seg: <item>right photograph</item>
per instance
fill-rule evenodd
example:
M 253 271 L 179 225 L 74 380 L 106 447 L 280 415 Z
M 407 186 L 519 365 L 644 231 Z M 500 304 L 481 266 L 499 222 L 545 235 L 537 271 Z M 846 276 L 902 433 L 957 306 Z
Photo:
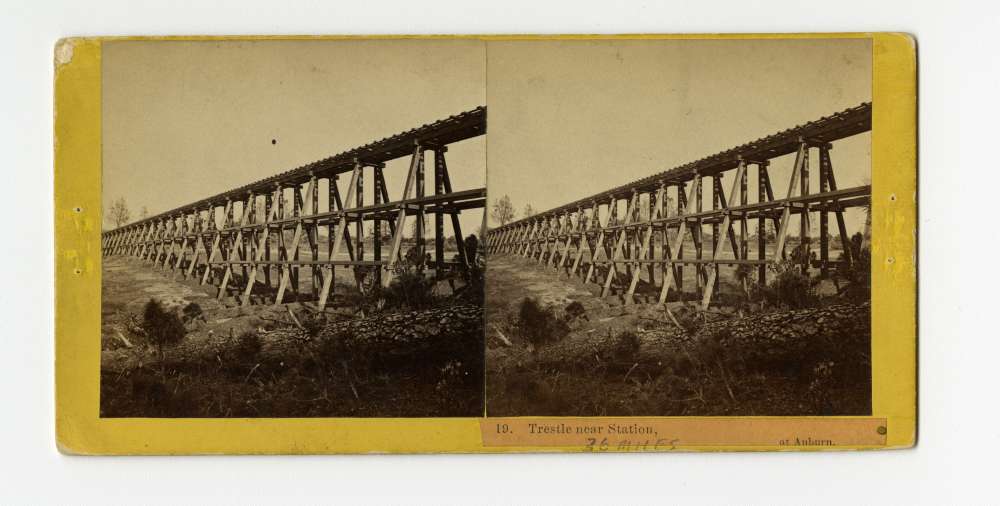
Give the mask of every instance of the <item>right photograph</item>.
M 872 44 L 869 38 L 822 39 L 636 40 L 519 40 L 486 42 L 486 91 L 491 134 L 487 140 L 486 416 L 695 416 L 872 415 L 870 229 L 872 91 Z

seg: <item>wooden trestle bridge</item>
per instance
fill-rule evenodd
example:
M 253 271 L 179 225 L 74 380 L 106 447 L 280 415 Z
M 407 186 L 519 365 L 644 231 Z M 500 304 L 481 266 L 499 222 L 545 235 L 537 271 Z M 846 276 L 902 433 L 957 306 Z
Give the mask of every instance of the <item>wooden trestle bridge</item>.
M 102 250 L 103 255 L 127 255 L 144 259 L 152 265 L 217 286 L 219 299 L 231 293 L 245 306 L 256 298 L 279 304 L 287 301 L 287 291 L 294 291 L 296 300 L 312 299 L 323 309 L 333 288 L 336 267 L 352 269 L 359 288 L 380 284 L 386 287 L 404 260 L 441 278 L 468 270 L 470 264 L 459 221 L 460 211 L 485 208 L 485 188 L 457 190 L 452 187 L 445 156 L 448 145 L 486 134 L 486 107 L 479 107 L 306 165 L 103 233 Z M 391 200 L 383 172 L 388 161 L 410 156 L 410 163 L 399 200 Z M 408 259 L 402 250 L 408 217 L 414 217 L 416 254 Z M 445 259 L 445 215 L 450 218 L 457 249 L 457 260 Z M 425 215 L 434 215 L 434 257 L 425 254 Z M 433 152 L 433 193 L 426 192 L 425 152 Z M 371 258 L 365 256 L 364 223 L 372 222 Z M 372 203 L 363 202 L 366 172 L 374 188 Z M 321 185 L 328 189 L 327 209 L 319 209 Z M 387 225 L 391 239 L 383 246 L 383 224 Z M 320 256 L 321 231 L 325 233 L 325 254 Z M 347 176 L 347 187 L 341 190 L 340 175 Z M 311 276 L 303 287 L 299 276 Z M 348 259 L 338 258 L 345 248 Z
M 833 142 L 871 130 L 871 103 L 863 104 L 734 148 L 496 228 L 488 232 L 488 252 L 523 256 L 601 287 L 601 298 L 613 293 L 632 304 L 641 281 L 646 292 L 658 293 L 658 302 L 664 303 L 673 288 L 683 297 L 684 268 L 693 268 L 702 306 L 707 307 L 717 291 L 720 266 L 743 266 L 743 273 L 757 269 L 757 283 L 766 284 L 768 264 L 784 261 L 797 262 L 806 271 L 818 268 L 822 276 L 855 261 L 843 214 L 846 208 L 869 205 L 871 186 L 838 188 L 830 155 Z M 777 199 L 767 172 L 771 159 L 790 154 L 796 155 L 787 190 Z M 830 259 L 829 215 L 834 215 L 843 254 L 840 260 Z M 786 249 L 792 217 L 799 221 L 799 253 L 788 260 Z M 810 254 L 810 218 L 819 214 L 819 259 Z M 818 192 L 810 189 L 810 152 L 818 152 Z M 748 224 L 757 220 L 755 258 L 750 258 Z M 747 174 L 756 169 L 756 199 L 751 201 Z M 711 250 L 704 252 L 704 227 L 711 226 Z M 711 209 L 703 209 L 703 189 L 711 190 Z M 694 258 L 684 256 L 685 240 L 693 242 Z M 723 176 L 733 174 L 729 191 L 723 191 Z M 773 238 L 767 231 L 767 221 L 774 226 Z M 668 210 L 668 202 L 676 202 L 676 211 Z

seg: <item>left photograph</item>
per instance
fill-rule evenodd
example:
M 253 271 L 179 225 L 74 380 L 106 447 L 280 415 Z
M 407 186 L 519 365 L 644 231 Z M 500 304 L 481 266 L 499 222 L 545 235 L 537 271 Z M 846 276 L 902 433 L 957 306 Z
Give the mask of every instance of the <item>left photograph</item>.
M 487 131 L 485 42 L 470 40 L 322 40 L 198 41 L 105 41 L 102 50 L 102 240 L 100 417 L 478 417 L 484 414 L 483 244 Z

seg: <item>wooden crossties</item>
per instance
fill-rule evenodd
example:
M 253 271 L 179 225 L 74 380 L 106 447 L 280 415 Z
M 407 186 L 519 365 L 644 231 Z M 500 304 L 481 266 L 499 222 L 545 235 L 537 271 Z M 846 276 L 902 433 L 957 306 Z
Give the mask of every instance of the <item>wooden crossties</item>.
M 486 108 L 480 107 L 307 165 L 102 234 L 102 254 L 135 256 L 178 275 L 218 286 L 218 298 L 232 296 L 243 305 L 256 302 L 278 304 L 294 301 L 313 301 L 322 310 L 338 282 L 337 272 L 348 274 L 345 282 L 361 290 L 388 285 L 401 270 L 412 270 L 442 279 L 464 275 L 470 265 L 459 220 L 462 211 L 485 208 L 485 188 L 454 191 L 445 157 L 448 146 L 486 133 Z M 409 157 L 408 168 L 400 194 L 392 195 L 385 176 L 387 162 Z M 426 215 L 434 215 L 433 257 L 426 252 Z M 450 217 L 455 251 L 449 252 L 444 217 Z M 424 174 L 429 151 L 433 158 L 433 175 Z M 365 179 L 370 182 L 371 204 L 365 201 Z M 406 223 L 412 218 L 416 224 L 411 235 Z M 425 188 L 428 177 L 433 185 L 430 196 Z M 388 249 L 383 247 L 388 228 Z
M 488 253 L 522 255 L 588 284 L 597 283 L 601 297 L 618 296 L 627 304 L 638 300 L 665 302 L 673 295 L 677 299 L 695 299 L 706 308 L 719 292 L 724 271 L 732 274 L 732 289 L 747 291 L 751 282 L 767 284 L 768 266 L 787 261 L 802 272 L 828 277 L 854 261 L 843 210 L 868 205 L 870 185 L 838 190 L 830 154 L 833 142 L 871 130 L 871 106 L 870 102 L 737 147 L 491 230 L 488 234 Z M 792 157 L 788 186 L 777 199 L 771 183 L 772 160 L 785 156 Z M 833 259 L 828 229 L 830 213 L 836 219 L 840 253 Z M 812 224 L 819 215 L 818 258 L 814 249 Z M 818 154 L 818 177 L 810 175 L 810 153 Z M 694 293 L 685 290 L 685 279 L 694 284 Z M 756 191 L 751 191 L 751 179 L 755 180 Z M 818 189 L 809 185 L 816 178 Z

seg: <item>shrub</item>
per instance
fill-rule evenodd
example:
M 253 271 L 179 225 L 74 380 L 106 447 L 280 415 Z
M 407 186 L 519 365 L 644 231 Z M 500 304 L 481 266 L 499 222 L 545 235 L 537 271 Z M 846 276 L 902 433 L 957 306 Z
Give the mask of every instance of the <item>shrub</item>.
M 551 309 L 541 307 L 534 298 L 524 298 L 521 303 L 519 310 L 519 326 L 521 334 L 536 347 L 546 342 L 556 341 L 565 335 L 568 331 L 566 323 L 556 317 Z
M 411 268 L 401 269 L 382 294 L 386 305 L 390 307 L 405 307 L 413 309 L 419 309 L 433 306 L 437 300 L 434 291 L 434 280 L 426 277 L 419 269 Z
M 759 288 L 761 297 L 770 304 L 780 305 L 793 309 L 805 308 L 815 305 L 815 296 L 811 281 L 807 274 L 801 272 L 793 262 L 783 261 L 772 265 L 771 269 L 776 274 L 767 287 Z
M 163 361 L 164 354 L 163 350 L 165 346 L 173 345 L 181 341 L 185 335 L 186 330 L 182 321 L 175 313 L 165 311 L 159 301 L 151 299 L 145 306 L 142 327 L 151 343 L 156 346 L 161 362 Z
M 582 304 L 578 301 L 573 301 L 565 307 L 565 312 L 567 321 L 570 321 L 579 318 L 589 319 L 586 314 L 586 310 Z
M 318 336 L 327 323 L 327 320 L 325 315 L 321 313 L 308 313 L 302 320 L 302 325 L 304 329 L 310 337 L 314 338 Z
M 184 323 L 189 323 L 203 317 L 203 311 L 201 307 L 197 303 L 191 302 L 185 306 L 182 310 L 182 314 Z
M 854 261 L 852 265 L 845 270 L 844 276 L 848 282 L 841 292 L 846 298 L 862 302 L 870 299 L 870 290 L 871 282 L 870 278 L 871 256 L 869 248 L 863 247 L 863 235 L 857 232 L 851 239 L 850 247 Z

